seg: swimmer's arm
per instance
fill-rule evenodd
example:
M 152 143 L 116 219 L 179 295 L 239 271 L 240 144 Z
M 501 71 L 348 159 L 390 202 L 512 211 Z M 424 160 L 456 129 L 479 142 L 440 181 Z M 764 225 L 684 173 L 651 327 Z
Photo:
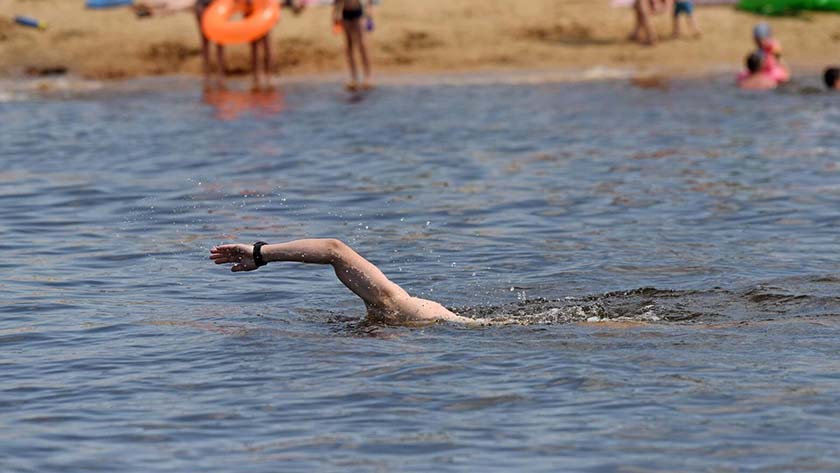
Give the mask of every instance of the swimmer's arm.
M 343 10 L 343 6 L 344 0 L 335 0 L 333 7 L 333 22 L 340 22 L 343 18 L 342 14 Z
M 286 261 L 316 264 L 327 264 L 332 265 L 339 280 L 349 289 L 367 303 L 376 306 L 386 305 L 390 301 L 409 296 L 401 287 L 391 281 L 374 265 L 365 259 L 344 243 L 335 239 L 305 239 L 284 243 L 264 245 L 260 250 L 265 263 Z M 237 272 L 257 269 L 253 260 L 253 245 L 231 244 L 212 248 L 210 258 L 217 264 L 233 263 L 232 271 Z

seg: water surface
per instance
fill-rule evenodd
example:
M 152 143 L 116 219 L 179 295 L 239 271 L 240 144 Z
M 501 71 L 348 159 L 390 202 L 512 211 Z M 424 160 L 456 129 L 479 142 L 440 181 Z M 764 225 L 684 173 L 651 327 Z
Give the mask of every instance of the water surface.
M 89 471 L 837 471 L 840 422 L 840 272 L 840 212 L 840 97 L 792 90 L 766 94 L 738 93 L 724 80 L 673 82 L 666 90 L 631 87 L 625 80 L 590 83 L 403 83 L 386 85 L 365 96 L 347 96 L 333 83 L 293 83 L 259 96 L 236 91 L 204 93 L 185 81 L 167 79 L 78 92 L 6 94 L 1 104 L 0 258 L 0 465 L 3 472 Z M 326 268 L 286 264 L 236 276 L 206 260 L 209 247 L 225 242 L 279 241 L 307 237 L 341 237 L 415 295 L 436 299 L 467 315 L 516 319 L 520 325 L 475 329 L 443 325 L 416 329 L 360 325 L 364 307 Z

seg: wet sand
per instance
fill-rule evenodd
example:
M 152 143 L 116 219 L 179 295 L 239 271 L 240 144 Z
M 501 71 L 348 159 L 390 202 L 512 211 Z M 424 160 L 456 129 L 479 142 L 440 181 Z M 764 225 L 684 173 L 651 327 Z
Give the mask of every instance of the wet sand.
M 787 60 L 795 67 L 815 70 L 833 62 L 839 62 L 840 26 L 836 15 L 813 13 L 794 18 L 763 18 L 722 6 L 699 7 L 695 16 L 704 34 L 703 39 L 670 40 L 670 17 L 658 16 L 656 22 L 663 41 L 655 47 L 640 46 L 626 39 L 633 22 L 629 8 L 611 8 L 607 0 L 533 0 L 518 2 L 503 0 L 425 0 L 421 2 L 386 0 L 375 12 L 377 28 L 372 38 L 376 72 L 388 74 L 453 71 L 609 68 L 670 75 L 692 75 L 737 70 L 750 47 L 750 30 L 755 21 L 770 21 L 784 46 Z M 46 0 L 11 0 L 0 4 L 0 73 L 4 76 L 70 74 L 97 79 L 116 79 L 148 75 L 197 74 L 201 69 L 200 49 L 194 16 L 188 12 L 139 21 L 129 9 L 85 11 L 80 1 Z M 286 10 L 273 36 L 277 67 L 281 74 L 304 74 L 338 72 L 344 69 L 341 38 L 331 33 L 329 8 L 312 8 L 297 18 Z M 229 47 L 229 71 L 234 74 L 249 72 L 248 48 L 244 46 Z M 16 14 L 32 16 L 50 24 L 46 32 L 14 25 L 9 18 Z

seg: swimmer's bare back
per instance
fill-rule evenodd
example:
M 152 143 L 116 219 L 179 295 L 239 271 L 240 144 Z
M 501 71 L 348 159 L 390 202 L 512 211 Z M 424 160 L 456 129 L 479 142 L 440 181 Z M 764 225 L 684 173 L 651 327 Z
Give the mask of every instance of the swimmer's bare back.
M 391 281 L 374 265 L 365 259 L 344 243 L 335 239 L 304 239 L 283 243 L 262 245 L 258 251 L 264 263 L 284 261 L 331 265 L 340 281 L 366 303 L 368 319 L 373 322 L 400 325 L 445 321 L 474 325 L 483 324 L 488 321 L 472 319 L 456 315 L 437 302 L 410 296 L 405 290 Z M 254 255 L 254 245 L 238 244 L 229 244 L 211 248 L 209 258 L 217 264 L 233 264 L 231 270 L 235 272 L 252 271 L 258 268 Z

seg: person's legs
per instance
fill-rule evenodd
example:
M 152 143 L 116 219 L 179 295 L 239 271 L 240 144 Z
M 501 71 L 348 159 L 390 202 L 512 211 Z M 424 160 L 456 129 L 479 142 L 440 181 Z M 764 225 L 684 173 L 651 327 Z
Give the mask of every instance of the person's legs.
M 217 69 L 218 76 L 220 81 L 224 80 L 226 73 L 226 65 L 224 55 L 224 46 L 220 44 L 216 45 L 217 66 L 218 70 Z
M 257 89 L 259 86 L 259 72 L 258 68 L 259 62 L 258 58 L 259 48 L 259 44 L 260 40 L 256 40 L 250 43 L 251 55 L 252 81 L 252 89 Z
M 342 22 L 345 35 L 346 45 L 346 56 L 351 77 L 351 81 L 348 85 L 348 87 L 355 88 L 358 82 L 358 74 L 354 56 L 353 54 L 354 44 L 354 40 L 352 32 L 351 33 L 352 25 L 356 22 L 352 20 L 348 21 L 346 20 Z
M 640 41 L 641 37 L 642 20 L 641 19 L 640 5 L 639 4 L 641 0 L 636 0 L 633 5 L 635 24 L 634 28 L 630 35 L 628 39 L 632 41 Z
M 205 80 L 209 77 L 210 72 L 210 65 L 209 40 L 204 34 L 202 28 L 201 21 L 203 9 L 195 8 L 198 31 L 200 36 L 202 55 L 202 68 Z
M 354 38 L 354 43 L 359 53 L 362 62 L 363 70 L 363 85 L 369 85 L 371 74 L 371 70 L 362 24 L 362 19 L 356 21 L 352 31 Z
M 702 33 L 697 26 L 694 18 L 693 14 L 688 14 L 686 20 L 689 27 L 694 37 L 698 38 L 702 36 Z
M 651 18 L 652 12 L 650 2 L 643 0 L 638 2 L 638 12 L 640 24 L 646 35 L 645 44 L 655 44 L 658 39 L 656 32 L 652 25 Z
M 264 72 L 265 76 L 266 86 L 270 86 L 270 80 L 272 73 L 272 62 L 270 38 L 270 32 L 263 39 L 263 64 Z
M 673 22 L 672 37 L 677 39 L 680 35 L 680 26 L 679 19 L 680 13 L 678 10 L 674 12 L 673 18 Z

